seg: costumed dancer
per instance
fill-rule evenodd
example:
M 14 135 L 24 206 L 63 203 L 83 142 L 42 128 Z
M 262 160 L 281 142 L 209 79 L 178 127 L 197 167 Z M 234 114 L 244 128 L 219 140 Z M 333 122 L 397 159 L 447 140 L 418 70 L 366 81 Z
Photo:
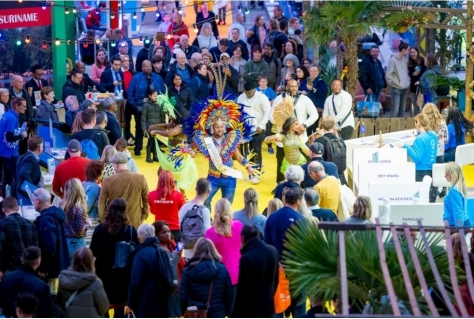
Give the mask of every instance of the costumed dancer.
M 244 106 L 236 103 L 231 100 L 227 100 L 222 97 L 225 88 L 226 74 L 221 78 L 221 72 L 217 72 L 215 67 L 211 66 L 216 79 L 216 85 L 217 97 L 212 97 L 202 102 L 193 104 L 190 116 L 186 118 L 184 127 L 185 133 L 199 149 L 205 157 L 210 159 L 209 164 L 208 178 L 211 184 L 211 192 L 204 204 L 210 210 L 212 198 L 220 189 L 223 198 L 227 198 L 232 204 L 234 198 L 236 186 L 236 177 L 243 174 L 233 168 L 233 160 L 237 161 L 246 168 L 248 174 L 252 177 L 255 172 L 251 164 L 239 151 L 239 145 L 250 140 L 251 136 L 255 129 L 248 120 L 249 116 L 244 111 Z
M 167 93 L 158 96 L 157 101 L 164 113 L 168 115 L 170 119 L 170 123 L 161 123 L 149 126 L 148 131 L 152 136 L 157 137 L 155 140 L 155 148 L 160 164 L 159 173 L 162 169 L 171 171 L 183 195 L 185 189 L 192 189 L 195 185 L 198 179 L 198 175 L 197 168 L 193 159 L 195 153 L 190 146 L 185 143 L 187 139 L 183 133 L 183 119 L 188 116 L 188 112 L 185 108 L 175 104 L 174 98 L 169 99 Z M 162 152 L 158 144 L 158 140 L 160 136 L 168 139 L 165 144 L 169 144 L 170 152 L 168 155 Z
M 301 130 L 299 120 L 294 115 L 294 108 L 292 98 L 286 97 L 283 101 L 276 106 L 273 113 L 273 117 L 276 125 L 282 128 L 281 132 L 265 138 L 265 143 L 276 142 L 280 142 L 283 144 L 284 154 L 284 158 L 280 170 L 283 175 L 290 165 L 300 165 L 306 163 L 306 159 L 300 151 L 300 148 L 309 157 L 309 150 L 301 138 L 300 135 Z

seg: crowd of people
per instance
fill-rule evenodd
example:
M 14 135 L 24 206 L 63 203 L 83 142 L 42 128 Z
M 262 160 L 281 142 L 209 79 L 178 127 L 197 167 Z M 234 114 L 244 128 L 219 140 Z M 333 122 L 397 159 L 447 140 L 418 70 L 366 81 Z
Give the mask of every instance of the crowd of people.
M 303 37 L 298 18 L 287 19 L 277 4 L 267 29 L 263 16 L 257 16 L 254 25 L 246 31 L 243 25 L 244 14 L 237 12 L 227 36 L 220 36 L 217 24 L 225 24 L 225 10 L 217 19 L 206 3 L 202 3 L 195 22 L 199 33 L 191 45 L 188 30 L 179 11 L 163 12 L 158 31 L 171 33 L 171 37 L 163 39 L 158 35 L 151 41 L 145 41 L 134 62 L 131 41 L 118 29 L 105 32 L 106 36 L 117 42 L 109 57 L 106 50 L 95 47 L 95 32 L 90 32 L 81 49 L 83 61 L 68 64 L 68 78 L 63 88 L 62 98 L 67 110 L 61 130 L 71 134 L 64 159 L 55 167 L 51 190 L 47 190 L 41 169 L 44 140 L 36 134 L 35 119 L 59 122 L 54 91 L 43 78 L 41 66 L 32 67 L 33 78 L 25 84 L 21 76 L 13 76 L 10 90 L 0 89 L 0 152 L 4 218 L 0 220 L 0 305 L 5 316 L 29 316 L 102 317 L 114 309 L 114 317 L 123 317 L 126 313 L 138 317 L 179 317 L 205 311 L 208 317 L 303 317 L 328 312 L 317 295 L 291 294 L 291 305 L 277 314 L 275 293 L 280 283 L 287 231 L 293 224 L 318 222 L 373 223 L 372 204 L 369 197 L 347 193 L 345 140 L 351 139 L 356 125 L 352 109 L 353 99 L 338 78 L 327 84 L 321 77 L 319 67 L 302 54 Z M 415 164 L 417 182 L 432 174 L 432 164 L 445 162 L 446 179 L 453 185 L 448 192 L 431 187 L 430 202 L 444 196 L 444 218 L 451 226 L 470 225 L 465 204 L 467 192 L 462 169 L 454 160 L 456 147 L 465 144 L 464 134 L 474 126 L 457 107 L 450 107 L 445 118 L 439 113 L 433 85 L 427 77 L 438 72 L 436 58 L 428 54 L 424 61 L 417 50 L 401 43 L 399 54 L 391 58 L 387 72 L 382 69 L 376 46 L 362 62 L 360 82 L 366 94 L 376 101 L 387 84 L 392 88 L 392 116 L 405 109 L 396 107 L 397 96 L 404 102 L 407 88 L 420 86 L 428 101 L 421 103 L 415 117 L 416 138 L 413 145 L 401 144 Z M 245 168 L 245 178 L 258 185 L 263 164 L 262 147 L 266 143 L 268 153 L 275 154 L 277 164 L 274 197 L 260 214 L 257 186 L 244 190 L 244 207 L 232 206 L 240 172 L 233 169 L 234 159 Z M 139 173 L 135 159 L 140 155 L 146 138 L 146 163 L 159 163 L 157 188 L 150 191 L 145 175 Z M 114 93 L 124 98 L 124 133 L 117 111 L 120 101 L 111 97 L 101 101 L 105 111 L 98 111 L 99 104 L 85 97 L 89 90 Z M 198 152 L 209 160 L 208 177 L 200 177 L 193 159 Z M 22 207 L 32 205 L 39 216 L 27 220 Z M 193 199 L 183 192 L 192 188 L 196 191 Z M 39 105 L 31 92 L 41 91 Z M 85 63 L 92 64 L 91 75 L 86 73 Z M 156 140 L 157 135 L 167 139 L 167 145 Z M 150 213 L 154 216 L 154 224 L 146 223 Z M 306 300 L 309 296 L 311 307 L 307 314 Z M 164 146 L 170 147 L 168 155 L 160 150 Z M 131 131 L 133 116 L 135 124 L 135 135 Z M 59 198 L 58 204 L 53 206 L 52 197 Z M 220 189 L 222 198 L 214 200 Z

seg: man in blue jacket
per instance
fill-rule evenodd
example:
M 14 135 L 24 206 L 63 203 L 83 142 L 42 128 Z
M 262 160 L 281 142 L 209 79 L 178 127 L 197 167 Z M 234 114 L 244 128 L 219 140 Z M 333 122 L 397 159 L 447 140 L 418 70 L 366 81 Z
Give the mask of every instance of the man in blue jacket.
M 19 115 L 25 113 L 27 106 L 27 100 L 23 98 L 14 98 L 11 102 L 12 109 L 2 115 L 0 122 L 0 135 L 2 138 L 0 142 L 0 156 L 3 163 L 3 179 L 2 184 L 4 197 L 6 194 L 6 186 L 10 184 L 11 190 L 11 196 L 16 197 L 16 166 L 19 155 L 19 142 L 27 137 L 26 126 L 22 125 L 25 123 L 19 123 Z
M 36 211 L 40 213 L 35 222 L 36 227 L 38 234 L 38 241 L 42 254 L 41 263 L 38 269 L 38 273 L 42 278 L 47 279 L 51 289 L 57 287 L 56 283 L 59 273 L 63 270 L 68 268 L 69 264 L 69 252 L 64 230 L 64 226 L 66 219 L 66 215 L 62 208 L 51 205 L 51 195 L 45 188 L 38 188 L 32 192 L 33 205 Z
M 268 244 L 273 246 L 277 249 L 281 261 L 283 256 L 283 244 L 286 238 L 286 233 L 293 224 L 298 222 L 304 222 L 304 218 L 298 211 L 303 201 L 304 191 L 300 188 L 289 188 L 285 194 L 284 198 L 285 206 L 271 214 L 267 220 L 264 233 L 264 241 Z M 302 294 L 295 296 L 291 295 L 291 306 L 288 308 L 292 314 L 292 318 L 298 318 L 306 313 L 306 296 Z
M 158 74 L 152 72 L 152 66 L 150 60 L 145 60 L 142 64 L 142 72 L 134 75 L 128 88 L 128 101 L 131 106 L 135 121 L 135 123 L 141 123 L 141 114 L 145 98 L 147 98 L 147 90 L 152 89 L 157 90 L 159 94 L 163 94 L 167 91 L 164 82 Z M 135 139 L 135 145 L 134 152 L 136 156 L 141 156 L 141 150 L 143 147 L 143 137 L 144 133 L 141 128 L 141 125 L 135 125 L 136 129 Z
M 321 113 L 324 108 L 324 104 L 328 94 L 328 89 L 327 85 L 324 80 L 320 76 L 320 71 L 318 66 L 314 65 L 309 68 L 311 82 L 307 82 L 307 89 L 306 94 L 311 100 L 317 109 Z M 319 120 L 312 125 L 307 128 L 307 132 L 308 136 L 315 132 L 319 124 Z

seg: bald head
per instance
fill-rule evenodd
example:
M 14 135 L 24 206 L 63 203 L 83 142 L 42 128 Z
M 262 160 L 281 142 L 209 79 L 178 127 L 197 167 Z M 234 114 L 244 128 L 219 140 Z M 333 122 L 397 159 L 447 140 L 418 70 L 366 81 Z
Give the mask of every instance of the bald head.
M 178 52 L 176 55 L 177 64 L 181 67 L 183 68 L 185 66 L 186 62 L 186 57 L 185 53 L 181 51 L 182 52 Z
M 147 75 L 150 75 L 152 71 L 152 66 L 150 61 L 148 60 L 144 60 L 142 63 L 142 72 Z
M 180 44 L 182 49 L 187 49 L 189 45 L 189 38 L 186 34 L 180 36 Z
M 308 173 L 312 179 L 316 181 L 320 179 L 326 175 L 323 165 L 319 162 L 315 161 L 312 161 L 308 166 L 307 171 L 308 169 Z
M 22 76 L 18 75 L 14 75 L 11 79 L 11 84 L 16 91 L 20 91 L 23 88 L 24 84 L 24 78 Z

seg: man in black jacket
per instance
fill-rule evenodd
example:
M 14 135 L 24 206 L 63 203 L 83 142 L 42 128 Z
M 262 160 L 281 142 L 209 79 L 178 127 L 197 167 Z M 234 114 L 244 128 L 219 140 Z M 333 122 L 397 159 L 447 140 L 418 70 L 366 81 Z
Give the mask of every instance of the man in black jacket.
M 28 152 L 21 156 L 19 158 L 17 162 L 17 179 L 17 191 L 20 196 L 23 200 L 23 205 L 27 205 L 30 201 L 26 192 L 27 191 L 22 190 L 22 186 L 25 181 L 37 187 L 43 187 L 44 183 L 39 163 L 39 156 L 43 151 L 43 139 L 38 136 L 31 136 L 28 141 Z
M 11 79 L 11 86 L 9 90 L 9 101 L 10 107 L 12 107 L 11 100 L 16 97 L 20 97 L 26 100 L 27 107 L 25 112 L 19 115 L 19 123 L 28 122 L 32 116 L 32 108 L 31 97 L 27 90 L 23 88 L 24 82 L 24 78 L 18 75 L 14 75 Z M 20 153 L 22 154 L 27 150 L 25 146 L 23 153 L 20 147 Z
M 107 136 L 111 145 L 115 144 L 116 140 L 122 137 L 122 128 L 120 123 L 116 116 L 117 112 L 117 105 L 116 101 L 112 98 L 106 98 L 103 103 L 105 111 L 107 118 L 107 124 L 105 128 L 108 132 Z
M 42 279 L 38 277 L 37 270 L 41 262 L 41 251 L 38 247 L 30 246 L 23 251 L 22 258 L 22 262 L 23 264 L 20 269 L 9 273 L 5 275 L 0 283 L 0 305 L 3 310 L 3 315 L 9 318 L 16 317 L 15 304 L 17 298 L 20 294 L 29 293 L 36 297 L 39 302 L 39 306 L 35 315 L 40 318 L 51 318 L 51 309 L 49 297 L 49 289 L 47 284 Z
M 370 48 L 370 54 L 365 56 L 365 57 L 360 64 L 359 69 L 359 81 L 361 85 L 364 90 L 367 100 L 375 102 L 378 102 L 381 93 L 383 89 L 387 87 L 384 70 L 380 61 L 378 60 L 379 50 L 378 46 L 375 45 Z
M 279 255 L 277 250 L 272 246 L 267 244 L 260 239 L 258 228 L 252 224 L 247 224 L 242 228 L 241 237 L 243 245 L 241 252 L 241 256 L 239 264 L 239 279 L 237 285 L 236 297 L 232 317 L 239 318 L 248 318 L 252 317 L 259 318 L 269 318 L 273 316 L 274 312 L 274 297 L 279 281 Z
M 111 67 L 107 69 L 102 72 L 101 77 L 100 84 L 109 92 L 115 92 L 116 87 L 119 91 L 124 89 L 124 77 L 123 73 L 121 69 L 121 59 L 120 55 L 114 55 L 110 61 Z
M 91 90 L 95 87 L 99 92 L 104 93 L 108 91 L 101 85 L 102 84 L 96 82 L 91 79 L 89 75 L 84 71 L 86 71 L 85 64 L 79 61 L 75 63 L 75 68 L 82 72 L 83 76 L 83 80 L 81 81 L 82 91 L 85 93 Z
M 71 78 L 68 80 L 66 82 L 63 86 L 62 97 L 64 104 L 66 99 L 69 95 L 73 95 L 77 97 L 79 104 L 83 104 L 82 103 L 85 99 L 85 94 L 83 90 L 83 85 L 82 87 L 81 83 L 84 78 L 84 76 L 82 72 L 76 68 L 72 68 L 74 69 L 71 72 Z

